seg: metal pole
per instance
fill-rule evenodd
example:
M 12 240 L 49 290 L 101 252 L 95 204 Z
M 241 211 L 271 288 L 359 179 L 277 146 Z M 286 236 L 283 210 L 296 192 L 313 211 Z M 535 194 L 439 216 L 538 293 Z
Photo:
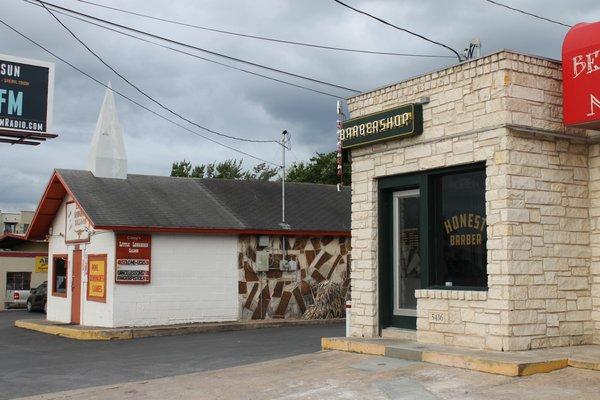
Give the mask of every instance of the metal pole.
M 282 223 L 286 224 L 285 223 L 285 162 L 286 140 L 286 136 L 287 132 L 285 129 L 282 133 L 282 140 L 281 144 L 282 148 Z

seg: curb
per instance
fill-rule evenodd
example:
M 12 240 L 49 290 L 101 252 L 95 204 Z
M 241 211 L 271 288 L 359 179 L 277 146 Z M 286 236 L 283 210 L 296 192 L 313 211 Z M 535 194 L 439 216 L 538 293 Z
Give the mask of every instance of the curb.
M 267 328 L 274 328 L 292 326 L 329 325 L 343 323 L 345 319 L 332 319 L 328 320 L 279 320 L 262 322 L 239 322 L 205 323 L 182 325 L 148 327 L 134 328 L 103 328 L 74 326 L 67 324 L 57 324 L 41 323 L 36 320 L 15 320 L 15 326 L 21 328 L 72 339 L 101 341 L 110 340 L 124 340 L 140 338 L 185 335 L 195 333 L 234 331 Z
M 557 357 L 536 361 L 505 361 L 483 355 L 473 354 L 464 354 L 449 352 L 430 350 L 423 346 L 423 350 L 417 349 L 412 346 L 387 346 L 383 344 L 366 341 L 348 340 L 344 338 L 322 338 L 322 350 L 334 350 L 390 357 L 415 361 L 420 361 L 435 364 L 512 377 L 527 376 L 539 373 L 545 373 L 565 368 L 568 366 L 598 370 L 600 366 L 598 363 L 572 360 L 564 357 Z

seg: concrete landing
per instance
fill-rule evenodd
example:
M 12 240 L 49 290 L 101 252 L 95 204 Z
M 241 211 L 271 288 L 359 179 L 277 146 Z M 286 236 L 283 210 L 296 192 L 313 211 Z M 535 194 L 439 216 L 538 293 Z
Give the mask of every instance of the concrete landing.
M 18 320 L 14 322 L 17 327 L 78 340 L 119 340 L 149 337 L 182 335 L 196 333 L 230 331 L 291 326 L 308 325 L 341 324 L 346 320 L 342 319 L 316 320 L 286 319 L 233 322 L 198 323 L 141 327 L 110 328 L 76 325 L 36 319 Z
M 485 351 L 437 345 L 424 344 L 411 340 L 346 338 L 322 338 L 322 346 L 323 350 L 336 350 L 389 357 L 430 363 L 507 376 L 527 376 L 539 373 L 544 373 L 564 368 L 568 366 L 600 371 L 600 345 L 588 345 L 514 352 L 507 352 Z

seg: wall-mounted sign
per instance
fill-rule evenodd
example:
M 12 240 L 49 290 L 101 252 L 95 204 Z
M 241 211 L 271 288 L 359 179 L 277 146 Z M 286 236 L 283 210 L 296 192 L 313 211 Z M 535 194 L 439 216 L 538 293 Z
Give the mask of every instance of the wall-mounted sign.
M 47 133 L 51 130 L 52 116 L 52 104 L 54 80 L 54 64 L 35 60 L 24 59 L 0 54 L 0 130 L 18 133 Z
M 422 133 L 423 129 L 422 104 L 408 104 L 388 110 L 351 119 L 343 122 L 338 130 L 338 138 L 341 143 L 342 148 L 346 149 L 392 139 L 400 137 L 413 135 Z
M 43 273 L 47 272 L 48 268 L 48 257 L 46 256 L 36 256 L 35 259 L 35 267 L 34 272 L 39 273 Z
M 72 243 L 89 242 L 89 236 L 90 226 L 88 221 L 83 212 L 75 202 L 71 201 L 66 203 L 66 218 L 65 241 L 67 243 Z
M 115 282 L 120 283 L 150 283 L 151 275 L 151 235 L 134 235 L 118 234 L 116 237 L 116 251 Z
M 448 236 L 450 246 L 477 246 L 482 245 L 483 241 L 482 235 L 486 225 L 486 218 L 474 213 L 461 213 L 448 218 L 443 221 L 445 231 Z
M 600 129 L 600 22 L 594 23 L 581 23 L 570 29 L 564 40 L 562 50 L 563 82 L 563 116 L 564 124 L 568 126 L 576 126 L 591 129 Z
M 94 301 L 105 301 L 106 297 L 106 286 L 107 264 L 107 255 L 88 255 L 88 284 L 87 299 Z

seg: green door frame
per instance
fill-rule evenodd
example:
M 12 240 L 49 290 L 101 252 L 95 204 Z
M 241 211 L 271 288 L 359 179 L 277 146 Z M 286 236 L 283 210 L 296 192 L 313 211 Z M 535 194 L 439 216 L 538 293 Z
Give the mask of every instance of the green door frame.
M 392 220 L 393 208 L 393 192 L 412 189 L 419 189 L 419 241 L 421 261 L 421 287 L 426 288 L 429 284 L 429 250 L 427 241 L 429 236 L 427 232 L 429 228 L 429 216 L 427 202 L 429 198 L 428 193 L 427 174 L 412 174 L 379 179 L 378 213 L 379 237 L 378 243 L 379 297 L 380 328 L 391 327 L 410 329 L 416 329 L 416 317 L 408 316 L 394 316 L 393 311 L 393 301 L 394 283 L 392 278 L 393 274 L 391 263 L 393 262 L 393 225 Z
M 378 250 L 379 316 L 380 314 L 379 329 L 386 327 L 396 327 L 408 329 L 416 329 L 416 317 L 404 317 L 394 316 L 392 307 L 393 285 L 391 264 L 393 259 L 393 227 L 392 220 L 393 192 L 408 189 L 418 188 L 420 192 L 419 224 L 421 267 L 421 285 L 422 289 L 431 288 L 434 279 L 435 269 L 432 262 L 437 244 L 433 240 L 434 234 L 432 224 L 434 220 L 434 198 L 432 184 L 433 177 L 443 174 L 458 172 L 466 172 L 479 169 L 485 169 L 485 163 L 477 162 L 472 164 L 456 166 L 427 171 L 380 178 L 378 182 Z M 443 287 L 435 286 L 436 289 L 473 290 L 487 290 L 487 287 Z

